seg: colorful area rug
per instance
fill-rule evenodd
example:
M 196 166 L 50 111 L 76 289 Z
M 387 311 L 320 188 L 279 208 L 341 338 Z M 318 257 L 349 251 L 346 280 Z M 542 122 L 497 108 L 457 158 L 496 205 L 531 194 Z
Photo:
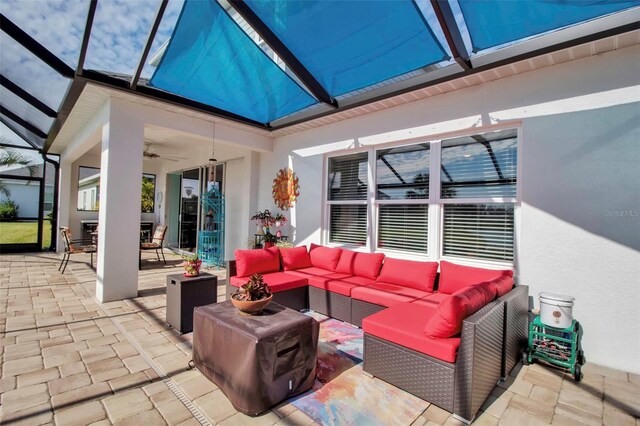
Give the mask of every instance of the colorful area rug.
M 320 322 L 320 333 L 318 347 L 318 365 L 316 382 L 311 390 L 291 400 L 293 405 L 322 425 L 409 425 L 427 408 L 428 403 L 408 393 L 377 379 L 373 379 L 364 375 L 361 364 L 363 359 L 363 335 L 362 330 L 344 323 L 310 311 L 308 314 Z

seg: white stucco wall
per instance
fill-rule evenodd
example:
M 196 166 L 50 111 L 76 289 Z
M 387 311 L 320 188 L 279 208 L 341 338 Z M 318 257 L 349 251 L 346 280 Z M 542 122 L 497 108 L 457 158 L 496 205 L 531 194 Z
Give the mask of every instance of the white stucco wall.
M 323 168 L 324 153 L 337 150 L 423 137 L 427 140 L 488 129 L 499 124 L 511 124 L 522 128 L 520 224 L 517 231 L 518 259 L 516 265 L 519 282 L 530 286 L 530 294 L 536 296 L 541 291 L 558 291 L 576 296 L 575 316 L 585 327 L 584 346 L 587 357 L 592 362 L 640 374 L 640 120 L 640 46 L 624 49 L 452 92 L 276 139 L 273 153 L 260 153 L 258 209 L 273 208 L 271 185 L 278 169 L 290 165 L 299 176 L 301 196 L 291 214 L 292 233 L 297 244 L 321 243 Z

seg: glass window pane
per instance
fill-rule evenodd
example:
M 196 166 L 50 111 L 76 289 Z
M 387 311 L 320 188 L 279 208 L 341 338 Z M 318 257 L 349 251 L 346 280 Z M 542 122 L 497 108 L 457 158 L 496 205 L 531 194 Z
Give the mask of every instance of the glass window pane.
M 368 178 L 368 153 L 361 153 L 337 157 L 333 157 L 329 159 L 328 187 L 329 189 L 328 194 L 329 200 L 367 200 Z
M 378 200 L 395 199 L 429 199 L 429 167 L 430 157 L 429 144 L 419 144 L 380 150 L 376 152 L 377 159 L 376 164 L 377 196 Z
M 0 31 L 0 69 L 0 73 L 29 93 L 53 109 L 57 111 L 71 81 L 63 77 L 3 32 Z
M 352 245 L 358 245 L 362 246 L 366 245 L 367 235 L 367 205 L 330 205 L 330 218 L 329 241 L 332 243 L 340 243 Z
M 504 131 L 447 140 L 442 142 L 441 167 L 441 198 L 447 199 L 454 198 L 479 198 L 516 197 L 517 159 L 517 139 L 515 130 Z
M 428 205 L 379 205 L 378 230 L 378 248 L 385 249 L 390 249 L 422 253 L 426 254 L 428 250 Z
M 80 166 L 79 169 L 78 182 L 78 186 L 77 209 L 80 211 L 98 211 L 100 194 L 99 195 L 100 185 L 100 169 L 98 168 Z
M 444 214 L 443 255 L 470 258 L 506 261 L 513 261 L 514 247 L 514 204 L 486 204 L 474 205 L 462 204 L 460 205 L 444 205 Z
M 5 107 L 23 119 L 32 124 L 42 131 L 46 133 L 48 132 L 54 120 L 53 118 L 49 117 L 16 95 L 6 89 L 2 88 L 0 92 L 2 106 Z
M 300 1 L 249 0 L 245 1 L 333 97 L 338 96 L 447 59 L 447 55 L 418 9 L 412 2 L 382 1 L 354 1 L 334 0 Z
M 19 27 L 68 65 L 75 69 L 77 63 L 87 16 L 89 2 L 80 0 L 42 0 L 36 1 L 14 0 L 3 0 L 0 4 L 0 11 Z
M 132 76 L 137 66 L 158 8 L 159 0 L 141 0 L 131 1 L 109 0 L 99 0 L 97 7 L 85 62 L 85 68 L 124 74 Z
M 45 139 L 41 138 L 17 123 L 3 114 L 0 115 L 3 121 L 9 125 L 18 132 L 21 138 L 23 137 L 29 142 L 35 146 L 39 148 L 44 146 Z

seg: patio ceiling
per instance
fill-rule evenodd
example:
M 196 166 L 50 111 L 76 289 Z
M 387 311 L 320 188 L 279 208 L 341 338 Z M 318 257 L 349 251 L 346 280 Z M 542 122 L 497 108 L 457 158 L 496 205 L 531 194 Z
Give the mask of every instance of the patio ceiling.
M 47 151 L 67 120 L 85 86 L 89 83 L 224 118 L 265 130 L 278 130 L 373 102 L 572 46 L 636 30 L 640 21 L 640 7 L 636 0 L 567 2 L 559 0 L 536 0 L 520 2 L 458 0 L 350 1 L 206 0 L 142 0 L 135 2 L 65 2 L 42 0 L 36 8 L 33 2 L 5 1 L 0 4 L 0 56 L 0 122 L 34 147 Z

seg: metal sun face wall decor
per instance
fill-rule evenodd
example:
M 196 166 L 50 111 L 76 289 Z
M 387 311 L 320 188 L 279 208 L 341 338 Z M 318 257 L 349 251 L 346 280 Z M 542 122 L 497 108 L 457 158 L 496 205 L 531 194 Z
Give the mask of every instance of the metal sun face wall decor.
M 299 194 L 299 179 L 296 177 L 294 172 L 289 168 L 284 168 L 279 170 L 276 177 L 273 182 L 272 193 L 275 204 L 282 210 L 286 211 L 293 206 Z

